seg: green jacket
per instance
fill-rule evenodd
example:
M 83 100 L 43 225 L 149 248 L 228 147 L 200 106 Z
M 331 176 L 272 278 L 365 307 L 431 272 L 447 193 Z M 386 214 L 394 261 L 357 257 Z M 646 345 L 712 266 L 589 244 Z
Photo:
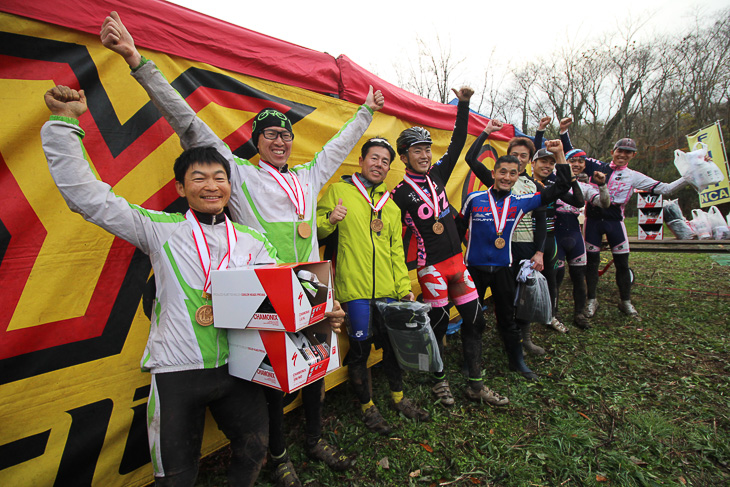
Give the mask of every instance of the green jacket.
M 357 299 L 371 299 L 387 297 L 397 299 L 404 297 L 412 290 L 405 262 L 402 239 L 402 228 L 400 208 L 390 199 L 381 210 L 380 218 L 384 225 L 382 231 L 375 233 L 370 226 L 371 222 L 376 216 L 367 202 L 351 181 L 351 176 L 343 176 L 342 180 L 331 185 L 318 203 L 317 212 L 317 223 L 318 235 L 320 239 L 328 236 L 337 230 L 338 234 L 335 273 L 335 294 L 338 301 L 345 302 Z M 335 226 L 329 222 L 329 215 L 337 205 L 340 198 L 347 209 L 347 216 Z M 384 182 L 377 186 L 366 188 L 372 200 L 376 203 L 387 190 Z

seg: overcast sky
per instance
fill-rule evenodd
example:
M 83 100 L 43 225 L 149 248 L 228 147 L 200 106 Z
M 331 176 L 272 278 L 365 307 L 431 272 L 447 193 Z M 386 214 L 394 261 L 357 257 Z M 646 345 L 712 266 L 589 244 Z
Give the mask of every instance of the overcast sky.
M 692 27 L 696 12 L 710 13 L 729 6 L 728 0 L 615 0 L 604 2 L 592 2 L 583 0 L 499 2 L 465 0 L 458 2 L 375 0 L 359 3 L 328 0 L 293 1 L 289 0 L 259 1 L 201 0 L 173 0 L 177 4 L 268 35 L 335 56 L 345 54 L 355 62 L 392 83 L 397 84 L 396 66 L 406 64 L 408 58 L 417 55 L 416 37 L 420 37 L 434 47 L 438 36 L 444 48 L 450 48 L 455 59 L 463 59 L 457 83 L 470 83 L 476 87 L 481 83 L 492 50 L 497 64 L 515 63 L 554 51 L 564 42 L 576 47 L 628 24 L 641 26 L 640 35 L 648 37 Z

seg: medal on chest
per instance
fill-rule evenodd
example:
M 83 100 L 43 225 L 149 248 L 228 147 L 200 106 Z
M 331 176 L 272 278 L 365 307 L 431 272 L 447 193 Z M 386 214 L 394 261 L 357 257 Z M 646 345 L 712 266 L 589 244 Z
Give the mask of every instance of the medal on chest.
M 211 286 L 210 272 L 212 267 L 211 254 L 209 246 L 201 225 L 192 210 L 188 210 L 185 217 L 192 227 L 192 233 L 204 277 L 203 290 L 200 297 L 207 302 L 198 307 L 195 313 L 195 320 L 198 325 L 203 326 L 209 326 L 214 323 L 213 310 L 211 303 L 212 295 L 210 294 Z M 232 254 L 237 242 L 237 236 L 234 226 L 226 216 L 225 221 L 227 241 L 227 251 L 216 268 L 219 270 L 228 268 Z
M 372 199 L 368 193 L 358 174 L 354 173 L 352 179 L 353 183 L 368 204 L 372 210 L 372 215 L 370 225 L 371 230 L 377 233 L 381 232 L 384 227 L 383 221 L 378 216 L 378 215 L 390 197 L 390 193 L 387 191 L 382 195 L 378 202 L 374 204 Z
M 306 212 L 306 202 L 302 187 L 296 175 L 292 170 L 288 172 L 292 179 L 291 184 L 278 169 L 265 161 L 260 161 L 260 167 L 275 179 L 281 188 L 286 194 L 294 206 L 299 222 L 296 227 L 298 236 L 304 239 L 309 239 L 312 234 L 312 229 L 310 224 L 304 220 Z
M 431 196 L 430 198 L 417 183 L 406 174 L 404 177 L 404 181 L 409 184 L 419 197 L 433 212 L 435 220 L 432 226 L 432 231 L 437 235 L 443 234 L 445 227 L 439 220 L 439 212 L 438 196 L 435 185 L 429 176 L 425 174 L 425 178 L 430 190 Z
M 495 248 L 502 250 L 506 245 L 506 241 L 502 236 L 502 234 L 506 225 L 507 215 L 509 211 L 509 207 L 511 196 L 507 196 L 504 201 L 502 211 L 500 216 L 497 208 L 496 203 L 492 195 L 491 190 L 487 191 L 489 199 L 490 207 L 493 217 L 497 237 L 494 242 Z

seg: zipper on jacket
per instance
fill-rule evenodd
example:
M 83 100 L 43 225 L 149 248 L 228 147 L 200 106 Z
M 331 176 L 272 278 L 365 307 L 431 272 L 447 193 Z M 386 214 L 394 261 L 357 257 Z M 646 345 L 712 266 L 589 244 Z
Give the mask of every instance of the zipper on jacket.
M 372 254 L 372 299 L 375 299 L 375 289 L 376 285 L 375 270 L 375 257 L 375 249 L 372 226 L 370 229 L 371 244 Z M 370 194 L 371 201 L 375 202 L 374 195 L 376 186 L 372 186 Z M 370 223 L 372 223 L 373 219 L 374 212 L 370 211 Z

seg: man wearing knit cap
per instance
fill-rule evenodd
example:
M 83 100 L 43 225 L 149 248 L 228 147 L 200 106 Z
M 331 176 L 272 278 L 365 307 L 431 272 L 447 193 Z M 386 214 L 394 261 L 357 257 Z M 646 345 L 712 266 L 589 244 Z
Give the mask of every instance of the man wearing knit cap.
M 231 195 L 229 207 L 233 220 L 244 223 L 264 233 L 277 250 L 278 257 L 285 262 L 319 261 L 319 253 L 315 223 L 317 195 L 361 138 L 372 120 L 374 112 L 381 109 L 384 103 L 383 95 L 371 87 L 365 102 L 328 143 L 308 163 L 289 168 L 287 163 L 291 153 L 294 136 L 291 121 L 282 113 L 273 109 L 262 110 L 254 119 L 252 141 L 257 148 L 260 156 L 258 165 L 234 155 L 230 149 L 170 85 L 152 62 L 142 57 L 136 49 L 132 38 L 115 11 L 105 19 L 101 32 L 102 44 L 121 55 L 132 69 L 132 75 L 148 93 L 153 102 L 180 137 L 183 148 L 202 145 L 215 147 L 228 161 L 231 171 Z M 352 461 L 321 438 L 321 416 L 324 381 L 320 380 L 303 388 L 302 394 L 306 424 L 306 450 L 310 457 L 323 461 L 333 469 L 342 470 L 351 467 Z M 277 484 L 292 487 L 301 485 L 286 450 L 283 429 L 283 393 L 267 388 L 270 419 L 270 435 L 269 444 Z

